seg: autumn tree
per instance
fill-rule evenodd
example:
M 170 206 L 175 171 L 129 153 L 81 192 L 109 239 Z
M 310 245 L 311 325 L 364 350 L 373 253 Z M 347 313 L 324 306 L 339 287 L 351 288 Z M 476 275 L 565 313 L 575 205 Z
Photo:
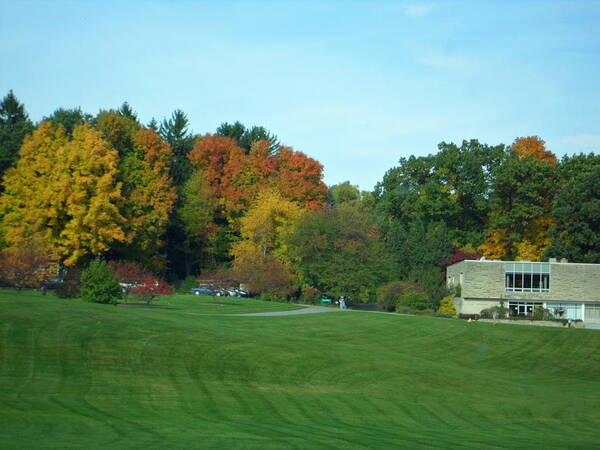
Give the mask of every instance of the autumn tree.
M 263 188 L 272 187 L 278 189 L 284 198 L 303 204 L 312 209 L 317 208 L 325 203 L 327 196 L 327 189 L 322 180 L 322 164 L 300 152 L 282 146 L 276 155 L 269 154 L 267 141 L 257 141 L 247 155 L 234 139 L 215 135 L 206 135 L 198 140 L 194 149 L 190 154 L 190 159 L 196 168 L 203 169 L 216 196 L 221 199 L 224 217 L 232 221 L 243 214 Z
M 530 156 L 537 161 L 544 162 L 550 164 L 557 164 L 557 157 L 550 151 L 546 150 L 544 141 L 539 136 L 531 136 L 527 137 L 520 137 L 516 139 L 512 145 L 512 149 L 521 159 Z
M 129 294 L 134 294 L 139 296 L 144 301 L 149 304 L 153 302 L 158 295 L 167 295 L 172 293 L 171 287 L 160 277 L 154 275 L 149 271 L 138 263 L 127 261 L 112 261 L 108 263 L 110 268 L 115 273 L 123 290 L 125 302 Z
M 241 240 L 233 245 L 231 252 L 234 257 L 234 268 L 242 263 L 259 261 L 273 254 L 280 262 L 284 262 L 287 258 L 285 239 L 305 211 L 298 204 L 284 199 L 276 189 L 267 189 L 259 193 L 253 205 L 244 217 L 240 220 Z
M 159 295 L 169 295 L 173 293 L 172 287 L 167 284 L 162 278 L 147 274 L 141 281 L 141 283 L 131 288 L 130 292 L 139 296 L 144 301 L 149 304 L 156 300 Z
M 20 151 L 20 159 L 16 167 L 7 171 L 4 185 L 5 191 L 0 200 L 1 216 L 3 216 L 4 239 L 9 245 L 17 247 L 25 245 L 35 236 L 39 233 L 42 239 L 52 243 L 56 249 L 61 229 L 59 223 L 63 218 L 59 212 L 61 201 L 58 197 L 65 194 L 61 190 L 58 163 L 63 147 L 69 142 L 63 126 L 55 127 L 49 122 L 42 122 L 31 135 L 26 137 Z
M 124 157 L 121 166 L 121 174 L 123 181 L 123 195 L 127 200 L 123 203 L 122 212 L 126 220 L 125 230 L 126 234 L 126 249 L 122 252 L 127 258 L 139 260 L 144 265 L 155 270 L 161 270 L 165 268 L 166 262 L 161 254 L 170 214 L 174 207 L 176 199 L 176 194 L 170 174 L 171 150 L 170 146 L 162 140 L 155 131 L 148 129 L 140 129 L 132 136 L 132 151 Z
M 26 112 L 23 104 L 19 102 L 11 89 L 0 103 L 0 183 L 7 169 L 16 165 L 19 154 L 19 150 L 26 135 L 30 133 L 33 129 L 33 125 Z M 0 184 L 0 193 L 2 188 Z
M 9 248 L 0 253 L 0 281 L 5 286 L 9 286 L 20 290 L 24 288 L 38 288 L 42 283 L 55 276 L 58 271 L 58 266 L 56 262 L 56 258 L 45 250 L 43 244 L 32 241 L 21 246 Z
M 105 140 L 100 133 L 87 124 L 77 125 L 73 131 L 73 137 L 69 140 L 62 125 L 56 128 L 49 122 L 43 122 L 23 144 L 18 165 L 7 174 L 5 185 L 6 191 L 2 197 L 1 204 L 4 214 L 3 226 L 7 243 L 12 246 L 18 246 L 31 240 L 33 236 L 42 236 L 51 249 L 56 250 L 66 265 L 72 265 L 88 254 L 98 255 L 108 250 L 113 242 L 124 240 L 125 236 L 121 227 L 123 220 L 118 207 L 121 201 L 120 184 L 116 181 L 118 154 Z
M 100 111 L 95 120 L 96 128 L 101 131 L 105 139 L 112 147 L 118 151 L 120 157 L 122 158 L 132 153 L 134 148 L 134 137 L 138 130 L 142 127 L 136 120 L 129 116 L 120 113 L 114 110 Z
M 273 255 L 268 255 L 264 257 L 255 260 L 247 259 L 237 262 L 234 271 L 235 276 L 248 288 L 251 293 L 256 294 L 265 295 L 275 300 L 283 300 L 294 291 L 293 276 L 287 266 L 281 262 Z

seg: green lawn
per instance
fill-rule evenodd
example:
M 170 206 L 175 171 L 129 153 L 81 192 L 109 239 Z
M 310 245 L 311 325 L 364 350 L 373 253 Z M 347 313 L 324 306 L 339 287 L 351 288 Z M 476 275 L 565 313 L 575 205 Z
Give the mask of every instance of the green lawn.
M 220 448 L 442 448 L 593 448 L 600 442 L 600 331 L 499 325 L 434 318 L 353 312 L 271 317 L 212 316 L 199 314 L 266 310 L 288 306 L 233 298 L 234 306 L 203 305 L 222 299 L 179 296 L 161 300 L 157 305 L 174 309 L 141 309 L 92 304 L 29 293 L 0 292 L 0 448 Z
M 152 308 L 176 310 L 180 313 L 188 315 L 209 314 L 231 314 L 282 311 L 301 309 L 304 307 L 294 304 L 288 304 L 273 302 L 268 302 L 247 298 L 223 297 L 186 294 L 177 294 L 179 295 L 161 296 L 158 301 L 153 304 Z M 145 303 L 138 300 L 133 296 L 128 303 L 129 307 L 148 307 Z

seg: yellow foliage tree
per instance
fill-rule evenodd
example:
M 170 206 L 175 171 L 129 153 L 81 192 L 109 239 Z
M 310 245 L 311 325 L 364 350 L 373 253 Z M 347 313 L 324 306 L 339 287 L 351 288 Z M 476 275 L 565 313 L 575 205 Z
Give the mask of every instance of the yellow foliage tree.
M 118 207 L 121 200 L 120 185 L 117 181 L 117 152 L 103 139 L 102 134 L 85 123 L 74 128 L 72 140 L 68 140 L 62 127 L 54 128 L 49 122 L 43 122 L 24 143 L 21 149 L 21 157 L 16 168 L 8 172 L 5 182 L 5 191 L 1 203 L 5 215 L 3 222 L 6 242 L 11 246 L 18 246 L 31 241 L 34 236 L 41 236 L 49 247 L 58 253 L 66 265 L 73 265 L 82 257 L 89 254 L 98 255 L 108 250 L 111 243 L 125 238 L 121 225 L 123 220 Z
M 251 261 L 260 260 L 271 254 L 275 255 L 281 262 L 285 262 L 286 256 L 286 251 L 283 239 L 291 230 L 293 226 L 304 213 L 304 209 L 294 202 L 284 199 L 276 189 L 265 189 L 259 193 L 256 200 L 244 217 L 240 219 L 240 227 L 242 239 L 232 247 L 231 253 L 234 258 L 234 266 Z
M 43 240 L 53 241 L 58 238 L 57 223 L 59 219 L 56 209 L 60 192 L 56 167 L 58 156 L 61 149 L 69 140 L 63 127 L 54 128 L 50 122 L 43 122 L 35 129 L 31 135 L 26 137 L 20 151 L 20 157 L 17 167 L 9 169 L 6 173 L 4 181 L 4 192 L 0 200 L 0 205 L 4 235 L 4 239 L 8 245 L 18 247 L 26 244 L 35 236 L 40 234 Z

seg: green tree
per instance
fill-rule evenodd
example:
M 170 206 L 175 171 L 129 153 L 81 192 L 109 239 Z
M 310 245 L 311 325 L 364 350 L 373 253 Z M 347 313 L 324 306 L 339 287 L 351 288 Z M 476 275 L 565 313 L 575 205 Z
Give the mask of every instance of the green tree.
M 139 122 L 137 115 L 128 103 L 126 100 L 117 111 L 121 116 L 127 117 L 137 122 Z
M 473 244 L 478 245 L 483 242 L 484 236 L 482 232 L 489 210 L 488 200 L 493 170 L 504 160 L 506 152 L 503 145 L 489 146 L 472 140 L 462 142 L 461 146 L 451 143 L 440 142 L 437 154 L 420 157 L 401 158 L 399 166 L 388 171 L 381 182 L 375 188 L 375 206 L 381 217 L 384 225 L 399 221 L 405 225 L 420 220 L 426 225 L 432 222 L 444 222 L 447 226 L 452 240 L 458 245 Z
M 361 197 L 361 193 L 358 186 L 352 185 L 349 180 L 329 187 L 328 197 L 329 203 L 335 206 L 338 206 L 345 203 L 355 203 L 359 201 Z
M 194 139 L 189 129 L 189 122 L 186 114 L 177 108 L 172 114 L 170 119 L 163 119 L 159 127 L 159 133 L 164 140 L 171 146 L 173 153 L 171 167 L 171 176 L 178 188 L 181 188 L 194 171 L 188 158 L 188 154 L 192 149 L 194 145 Z
M 402 280 L 410 280 L 422 286 L 434 303 L 438 301 L 445 295 L 445 285 L 442 274 L 442 265 L 444 261 L 448 260 L 453 251 L 452 242 L 449 231 L 444 222 L 432 222 L 427 225 L 421 220 L 417 220 L 406 225 L 396 220 L 390 227 L 386 236 L 386 246 L 396 262 L 397 271 L 395 277 Z
M 556 225 L 550 229 L 551 244 L 544 254 L 549 257 L 566 258 L 575 262 L 600 263 L 600 165 L 568 182 L 554 200 L 552 212 Z
M 235 139 L 240 146 L 245 149 L 247 154 L 249 153 L 255 143 L 261 141 L 269 141 L 269 153 L 273 154 L 277 152 L 280 146 L 277 136 L 271 133 L 262 126 L 254 126 L 250 128 L 246 128 L 243 124 L 237 121 L 232 124 L 226 122 L 221 124 L 216 131 L 218 135 Z
M 487 228 L 488 236 L 486 241 L 480 248 L 484 256 L 494 259 L 509 259 L 538 260 L 549 243 L 548 231 L 553 222 L 551 214 L 552 200 L 560 188 L 560 175 L 558 166 L 544 160 L 540 160 L 531 155 L 522 158 L 514 151 L 503 163 L 494 169 L 494 177 Z
M 19 102 L 11 89 L 0 103 L 0 183 L 7 169 L 16 165 L 19 155 L 19 150 L 26 135 L 33 131 L 33 125 L 26 112 L 23 104 Z M 2 188 L 0 184 L 0 192 L 2 192 Z
M 177 219 L 181 221 L 179 228 L 184 231 L 181 241 L 180 255 L 182 254 L 187 274 L 198 271 L 209 250 L 209 238 L 215 231 L 213 224 L 214 215 L 217 207 L 217 201 L 202 170 L 198 170 L 188 179 L 183 188 L 181 202 L 176 215 Z
M 81 276 L 81 283 L 80 294 L 82 299 L 90 302 L 110 304 L 116 304 L 122 297 L 122 289 L 119 283 L 117 276 L 106 262 L 100 259 L 96 259 L 91 262 L 86 270 L 84 270 Z
M 378 227 L 369 216 L 354 206 L 343 206 L 339 208 L 328 207 L 306 213 L 297 223 L 287 239 L 287 248 L 294 268 L 299 275 L 303 284 L 317 288 L 327 296 L 347 296 L 355 299 L 364 298 L 383 282 L 387 281 L 393 272 L 391 259 L 385 251 Z
M 68 136 L 71 136 L 75 127 L 84 123 L 91 123 L 93 120 L 93 116 L 82 111 L 80 107 L 72 108 L 73 109 L 58 108 L 49 116 L 43 118 L 42 121 L 50 121 L 54 127 L 61 125 L 63 126 Z

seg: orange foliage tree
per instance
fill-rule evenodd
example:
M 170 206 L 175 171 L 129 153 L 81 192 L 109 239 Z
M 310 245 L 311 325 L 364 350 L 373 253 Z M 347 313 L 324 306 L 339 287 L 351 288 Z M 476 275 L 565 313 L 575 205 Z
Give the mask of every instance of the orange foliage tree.
M 233 219 L 240 217 L 249 207 L 263 188 L 270 187 L 278 189 L 284 198 L 306 205 L 309 209 L 317 209 L 325 203 L 327 196 L 327 188 L 322 179 L 323 166 L 317 161 L 288 147 L 282 147 L 274 154 L 269 153 L 269 141 L 256 141 L 247 155 L 234 139 L 215 135 L 206 135 L 198 140 L 189 157 L 195 167 L 204 171 L 217 198 L 221 199 L 226 218 Z
M 0 280 L 3 284 L 20 290 L 24 288 L 37 288 L 44 282 L 56 275 L 58 270 L 58 266 L 55 259 L 47 252 L 43 250 L 41 246 L 30 243 L 31 244 L 5 249 L 0 255 Z
M 531 136 L 527 137 L 517 137 L 512 145 L 512 148 L 520 158 L 525 158 L 531 155 L 536 161 L 545 162 L 551 164 L 557 164 L 557 157 L 550 151 L 545 149 L 545 142 L 539 136 Z

